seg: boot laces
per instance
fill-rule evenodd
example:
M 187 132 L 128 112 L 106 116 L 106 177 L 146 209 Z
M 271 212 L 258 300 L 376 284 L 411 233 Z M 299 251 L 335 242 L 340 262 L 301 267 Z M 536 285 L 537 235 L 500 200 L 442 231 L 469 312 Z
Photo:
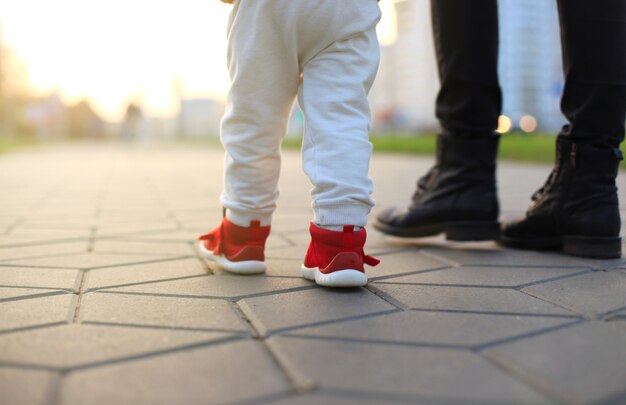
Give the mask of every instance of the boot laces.
M 418 180 L 417 184 L 417 188 L 413 196 L 413 199 L 417 199 L 422 195 L 429 190 L 432 180 L 436 175 L 438 171 L 438 167 L 439 166 L 435 165 L 430 168 L 428 172 L 422 177 Z
M 543 186 L 534 193 L 531 198 L 532 201 L 536 201 L 541 198 L 544 194 L 548 193 L 552 187 L 556 179 L 558 171 L 556 167 L 552 169 L 552 170 Z

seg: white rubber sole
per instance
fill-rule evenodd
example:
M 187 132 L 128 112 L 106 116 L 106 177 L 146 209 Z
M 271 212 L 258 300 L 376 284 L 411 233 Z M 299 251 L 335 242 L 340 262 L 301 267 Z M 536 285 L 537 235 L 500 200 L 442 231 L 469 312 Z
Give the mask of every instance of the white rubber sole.
M 212 251 L 207 250 L 202 242 L 199 242 L 198 247 L 203 257 L 213 261 L 218 265 L 218 267 L 226 271 L 237 274 L 258 274 L 266 272 L 266 264 L 262 261 L 255 261 L 251 260 L 249 261 L 233 262 L 229 260 L 222 255 L 214 255 Z
M 325 274 L 319 271 L 319 268 L 309 268 L 303 265 L 302 266 L 302 276 L 308 280 L 315 281 L 317 285 L 328 287 L 361 287 L 366 285 L 368 281 L 367 277 L 363 272 L 352 269 L 347 269 L 333 272 L 329 274 Z

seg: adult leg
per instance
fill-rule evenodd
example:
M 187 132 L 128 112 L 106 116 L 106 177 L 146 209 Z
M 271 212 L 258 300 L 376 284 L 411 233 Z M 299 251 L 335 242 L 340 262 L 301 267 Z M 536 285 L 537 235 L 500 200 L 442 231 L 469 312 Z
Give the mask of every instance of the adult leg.
M 599 3 L 591 0 L 569 1 L 558 0 L 561 27 L 565 82 L 561 108 L 570 124 L 564 126 L 557 139 L 557 153 L 555 166 L 547 182 L 533 197 L 533 201 L 524 218 L 504 225 L 501 243 L 513 247 L 537 249 L 563 249 L 566 253 L 587 257 L 610 258 L 621 256 L 620 221 L 617 191 L 615 181 L 622 155 L 618 147 L 624 136 L 624 123 L 626 119 L 626 2 L 619 0 L 609 0 Z
M 499 232 L 497 220 L 499 211 L 495 175 L 495 163 L 499 138 L 494 133 L 501 110 L 501 93 L 497 76 L 498 32 L 497 0 L 452 2 L 445 0 L 431 0 L 433 30 L 441 87 L 436 102 L 436 114 L 444 131 L 438 136 L 436 164 L 417 184 L 417 190 L 408 209 L 391 208 L 381 213 L 373 226 L 380 231 L 397 236 L 412 237 L 427 236 L 445 232 L 448 239 L 461 240 L 474 240 L 497 239 Z

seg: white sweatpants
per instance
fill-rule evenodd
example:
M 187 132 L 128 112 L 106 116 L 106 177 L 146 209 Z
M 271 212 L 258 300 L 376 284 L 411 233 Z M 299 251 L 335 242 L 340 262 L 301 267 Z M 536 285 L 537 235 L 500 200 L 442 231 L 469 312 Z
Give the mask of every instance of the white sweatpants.
M 367 216 L 374 204 L 371 195 L 373 187 L 368 172 L 372 147 L 368 139 L 370 124 L 370 110 L 367 97 L 377 71 L 379 60 L 379 48 L 375 28 L 380 18 L 380 10 L 376 0 L 235 0 L 228 28 L 228 64 L 232 83 L 221 128 L 221 138 L 226 151 L 225 166 L 225 185 L 221 200 L 230 221 L 241 226 L 249 226 L 250 220 L 259 219 L 263 226 L 270 224 L 278 196 L 278 181 L 281 160 L 280 143 L 285 134 L 291 109 L 296 95 L 305 117 L 303 148 L 303 168 L 313 185 L 312 196 L 315 223 L 326 226 L 348 224 L 366 226 Z

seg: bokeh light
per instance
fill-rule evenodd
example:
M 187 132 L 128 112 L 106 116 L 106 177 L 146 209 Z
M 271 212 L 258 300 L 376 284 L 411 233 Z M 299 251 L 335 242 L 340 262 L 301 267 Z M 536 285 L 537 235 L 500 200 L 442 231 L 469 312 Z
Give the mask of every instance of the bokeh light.
M 497 132 L 502 134 L 510 131 L 512 127 L 512 122 L 510 118 L 504 115 L 500 115 L 498 119 L 498 127 L 496 130 Z
M 519 122 L 519 126 L 521 130 L 527 133 L 529 133 L 534 132 L 537 128 L 538 123 L 536 118 L 531 115 L 524 115 L 520 120 Z

